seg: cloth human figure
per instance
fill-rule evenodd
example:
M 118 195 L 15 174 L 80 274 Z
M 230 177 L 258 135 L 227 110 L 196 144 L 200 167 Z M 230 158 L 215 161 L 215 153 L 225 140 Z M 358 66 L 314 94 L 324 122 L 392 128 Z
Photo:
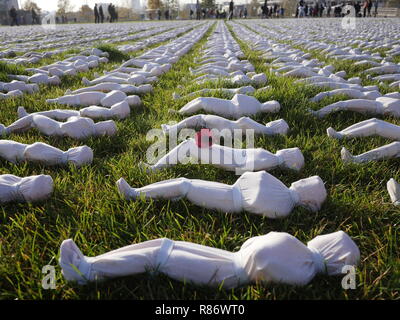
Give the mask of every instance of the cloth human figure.
M 354 89 L 342 88 L 344 89 L 337 89 L 329 91 L 327 91 L 319 93 L 314 97 L 309 100 L 313 102 L 318 102 L 325 98 L 326 97 L 332 97 L 341 95 L 345 95 L 351 98 L 356 99 L 363 99 L 374 100 L 382 96 L 377 90 L 371 91 L 362 91 Z
M 36 84 L 28 84 L 23 81 L 13 80 L 10 82 L 0 82 L 0 91 L 8 92 L 17 90 L 28 93 L 33 93 L 39 91 L 39 86 Z
M 288 216 L 295 206 L 303 206 L 313 211 L 318 211 L 325 200 L 327 195 L 324 184 L 318 176 L 315 176 L 292 183 L 291 187 L 287 188 L 281 181 L 265 171 L 257 172 L 244 172 L 233 185 L 228 185 L 216 182 L 183 178 L 172 179 L 159 182 L 140 188 L 131 188 L 127 182 L 122 178 L 117 181 L 117 185 L 120 193 L 128 200 L 132 200 L 142 197 L 152 199 L 162 199 L 173 200 L 185 198 L 196 205 L 210 209 L 214 209 L 225 212 L 237 212 L 244 211 L 269 217 L 270 218 L 282 218 Z
M 71 148 L 64 152 L 64 151 L 44 143 L 38 142 L 29 145 L 27 144 L 20 143 L 10 140 L 0 140 L 0 157 L 13 163 L 17 163 L 25 161 L 41 163 L 47 165 L 64 165 L 71 163 L 78 167 L 92 163 L 93 157 L 93 152 L 91 148 L 87 146 L 83 146 Z
M 195 160 L 195 163 L 206 164 L 210 164 L 223 169 L 230 171 L 244 172 L 249 171 L 270 170 L 278 166 L 291 169 L 298 171 L 304 166 L 304 158 L 301 152 L 298 148 L 292 148 L 279 150 L 274 154 L 261 148 L 240 149 L 214 144 L 208 147 L 202 147 L 198 145 L 194 139 L 187 139 L 174 148 L 153 165 L 145 165 L 147 170 L 155 171 L 181 163 L 186 163 L 190 158 Z
M 32 128 L 38 129 L 42 134 L 50 136 L 66 136 L 75 139 L 85 139 L 94 136 L 114 135 L 117 131 L 116 123 L 113 120 L 103 121 L 95 123 L 92 119 L 84 117 L 71 117 L 65 122 L 59 122 L 43 115 L 28 115 L 16 121 L 7 127 L 0 123 L 0 135 L 5 134 L 7 135 L 13 133 L 23 132 Z
M 400 98 L 394 98 L 398 95 L 393 95 L 391 96 L 385 96 L 379 97 L 375 100 L 360 99 L 356 99 L 341 101 L 331 104 L 317 111 L 309 110 L 312 114 L 320 118 L 324 117 L 331 113 L 344 110 L 352 111 L 362 113 L 368 113 L 375 114 L 388 115 L 396 117 L 400 117 Z
M 61 84 L 61 79 L 57 76 L 49 76 L 45 74 L 41 73 L 37 73 L 31 76 L 21 75 L 9 75 L 9 77 L 18 80 L 31 83 L 42 84 L 53 85 L 57 85 Z
M 135 95 L 128 96 L 122 91 L 113 90 L 112 92 L 106 93 L 97 91 L 85 92 L 77 94 L 73 94 L 60 97 L 53 99 L 47 99 L 46 102 L 49 103 L 56 103 L 64 105 L 77 106 L 87 106 L 100 105 L 104 107 L 110 107 L 115 104 L 119 102 L 126 101 L 131 106 L 139 105 L 141 103 L 139 97 Z
M 270 113 L 278 112 L 280 109 L 280 105 L 278 101 L 271 101 L 260 103 L 256 98 L 242 94 L 235 94 L 231 100 L 222 99 L 211 97 L 202 97 L 192 100 L 179 110 L 179 113 L 185 115 L 191 115 L 203 110 L 209 112 L 225 117 L 237 119 L 244 116 L 254 115 L 261 112 Z
M 71 117 L 85 117 L 93 119 L 124 119 L 129 116 L 130 112 L 130 106 L 126 101 L 122 101 L 115 104 L 109 108 L 105 107 L 93 106 L 83 108 L 79 110 L 63 109 L 56 109 L 45 111 L 41 111 L 29 114 L 26 111 L 24 107 L 18 107 L 18 114 L 19 118 L 21 118 L 30 115 L 41 115 L 60 121 L 65 121 Z
M 257 90 L 253 88 L 255 87 L 249 86 L 242 86 L 244 87 L 234 88 L 220 88 L 216 89 L 206 88 L 193 92 L 190 93 L 184 96 L 182 96 L 174 92 L 172 97 L 176 100 L 182 98 L 188 98 L 192 97 L 196 95 L 203 94 L 214 93 L 221 92 L 225 94 L 235 95 L 236 94 L 251 94 L 255 92 Z
M 278 134 L 286 134 L 289 129 L 289 127 L 285 120 L 281 119 L 272 121 L 264 125 L 257 122 L 247 117 L 242 117 L 235 121 L 229 120 L 219 116 L 199 114 L 187 118 L 174 125 L 161 124 L 161 126 L 163 131 L 167 134 L 171 132 L 178 132 L 185 128 L 204 128 L 221 130 L 228 130 L 232 131 L 237 130 L 242 130 L 243 135 L 248 130 L 253 130 L 257 134 L 273 135 Z
M 121 84 L 109 82 L 104 82 L 88 87 L 81 88 L 73 91 L 67 90 L 66 94 L 71 95 L 79 94 L 80 93 L 96 91 L 107 92 L 107 93 L 116 90 L 124 92 L 126 94 L 144 94 L 152 91 L 153 89 L 152 85 L 148 84 L 137 86 L 125 84 Z
M 150 271 L 166 274 L 173 279 L 196 284 L 216 287 L 221 286 L 227 289 L 258 282 L 266 283 L 270 282 L 294 285 L 306 285 L 313 279 L 316 274 L 335 275 L 340 275 L 344 266 L 356 266 L 360 258 L 359 249 L 352 239 L 344 231 L 338 231 L 333 233 L 317 236 L 306 245 L 290 234 L 282 232 L 270 232 L 264 235 L 253 237 L 244 242 L 239 251 L 232 252 L 184 241 L 175 241 L 165 238 L 152 240 L 130 245 L 93 257 L 84 256 L 72 239 L 64 240 L 60 247 L 60 257 L 59 262 L 64 278 L 69 281 L 75 281 L 82 285 L 91 282 L 144 273 Z
M 49 198 L 53 191 L 53 179 L 48 175 L 40 175 L 25 177 L 22 178 L 14 175 L 8 174 L 0 175 L 0 203 L 17 202 L 30 202 L 41 201 Z

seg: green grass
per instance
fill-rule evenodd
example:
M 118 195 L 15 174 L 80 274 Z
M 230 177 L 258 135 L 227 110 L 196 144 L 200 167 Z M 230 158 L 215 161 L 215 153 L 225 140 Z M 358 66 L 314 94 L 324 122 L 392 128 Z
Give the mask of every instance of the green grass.
M 399 160 L 391 160 L 359 165 L 344 165 L 340 159 L 340 149 L 343 145 L 356 154 L 390 142 L 380 138 L 355 139 L 339 142 L 328 138 L 325 131 L 330 125 L 339 130 L 368 117 L 349 112 L 336 113 L 319 121 L 305 111 L 310 107 L 317 109 L 334 99 L 311 105 L 307 100 L 321 90 L 294 84 L 293 80 L 270 74 L 259 53 L 251 51 L 245 43 L 240 42 L 243 50 L 258 72 L 266 72 L 273 90 L 255 94 L 260 101 L 275 99 L 281 103 L 283 109 L 277 114 L 256 115 L 255 120 L 265 123 L 281 117 L 287 121 L 291 129 L 289 136 L 269 137 L 257 137 L 255 145 L 272 151 L 297 146 L 303 151 L 306 161 L 304 169 L 299 173 L 275 168 L 271 173 L 289 186 L 294 181 L 317 174 L 325 181 L 329 196 L 321 211 L 314 213 L 297 207 L 290 216 L 281 220 L 273 220 L 245 213 L 229 214 L 204 209 L 191 204 L 187 201 L 124 201 L 118 195 L 115 183 L 122 176 L 133 186 L 138 187 L 169 178 L 184 177 L 232 183 L 239 177 L 211 166 L 181 165 L 157 173 L 145 174 L 139 168 L 138 163 L 146 160 L 146 150 L 154 142 L 145 140 L 149 129 L 160 128 L 160 124 L 180 120 L 182 116 L 168 112 L 169 109 L 180 109 L 188 100 L 172 100 L 172 92 L 184 93 L 199 89 L 198 85 L 190 84 L 189 67 L 195 67 L 194 59 L 199 56 L 206 41 L 206 36 L 156 83 L 153 93 L 142 96 L 143 106 L 134 110 L 129 118 L 118 122 L 118 134 L 113 137 L 89 139 L 84 143 L 93 148 L 95 157 L 92 165 L 79 169 L 72 166 L 64 168 L 27 164 L 14 165 L 0 159 L 0 174 L 10 173 L 21 176 L 44 173 L 52 175 L 55 185 L 54 193 L 50 200 L 35 204 L 2 204 L 0 211 L 0 299 L 385 299 L 399 299 L 399 226 L 400 220 L 399 209 L 391 205 L 385 186 L 391 176 L 400 180 Z M 174 281 L 165 276 L 145 274 L 117 279 L 81 287 L 64 281 L 57 263 L 59 246 L 64 239 L 73 238 L 86 256 L 94 256 L 130 244 L 162 237 L 194 242 L 235 252 L 247 238 L 273 231 L 289 232 L 305 243 L 320 234 L 332 232 L 343 229 L 357 242 L 361 252 L 361 262 L 357 270 L 357 290 L 342 290 L 340 277 L 317 276 L 310 284 L 302 287 L 260 283 L 232 290 L 201 287 Z M 40 93 L 3 101 L 1 122 L 7 125 L 16 120 L 16 107 L 23 104 L 29 111 L 46 110 L 57 106 L 45 104 L 45 99 L 63 94 L 67 88 L 79 88 L 81 76 L 93 77 L 93 73 L 112 68 L 111 63 L 76 77 L 66 77 L 59 88 L 43 87 Z M 12 135 L 10 139 L 26 143 L 42 141 L 64 150 L 82 144 L 71 139 L 46 137 L 32 130 L 20 135 Z M 57 289 L 45 290 L 41 288 L 42 267 L 48 264 L 57 266 Z M 384 117 L 391 122 L 400 124 L 400 120 Z M 206 83 L 207 88 L 225 84 Z M 215 92 L 214 96 L 224 96 Z

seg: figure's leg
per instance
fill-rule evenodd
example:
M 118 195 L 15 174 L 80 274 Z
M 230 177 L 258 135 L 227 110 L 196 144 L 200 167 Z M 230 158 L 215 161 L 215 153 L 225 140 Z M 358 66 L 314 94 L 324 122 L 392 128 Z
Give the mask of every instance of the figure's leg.
M 60 258 L 59 262 L 64 276 L 68 281 L 78 281 L 79 284 L 84 284 L 88 281 L 102 280 L 106 278 L 112 278 L 122 276 L 132 275 L 145 272 L 155 267 L 156 257 L 162 243 L 162 239 L 158 239 L 144 242 L 143 243 L 130 245 L 95 257 L 85 257 L 76 245 L 72 239 L 63 241 L 61 245 L 60 250 Z
M 327 128 L 328 136 L 340 139 L 343 137 L 353 138 L 351 137 L 365 137 L 374 135 L 378 135 L 382 137 L 396 140 L 400 139 L 400 127 L 382 120 L 374 118 L 366 120 L 353 125 L 339 132 L 337 132 L 331 128 Z
M 173 200 L 178 199 L 185 197 L 192 181 L 185 178 L 180 178 L 167 180 L 159 182 L 140 188 L 131 188 L 127 182 L 122 178 L 117 181 L 117 186 L 121 194 L 124 195 L 127 200 L 139 198 L 141 194 L 144 194 L 146 198 L 151 199 L 169 199 Z
M 10 125 L 6 128 L 6 133 L 15 133 L 22 132 L 28 130 L 33 127 L 33 117 L 32 115 L 28 115 L 16 121 Z
M 206 124 L 203 118 L 203 115 L 194 115 L 183 120 L 177 124 L 173 125 L 162 124 L 161 126 L 164 133 L 168 134 L 170 132 L 174 132 L 172 131 L 178 132 L 184 128 L 205 128 Z
M 185 159 L 187 159 L 189 155 L 194 155 L 195 157 L 195 152 L 191 152 L 191 149 L 193 149 L 193 144 L 194 142 L 187 140 L 186 140 L 174 148 L 164 156 L 160 159 L 153 165 L 152 166 L 148 166 L 148 168 L 155 171 L 156 170 L 162 169 L 167 167 L 172 166 L 185 161 Z
M 382 113 L 380 111 L 381 103 L 372 100 L 360 99 L 352 99 L 354 100 L 340 101 L 327 106 L 317 111 L 310 111 L 315 115 L 321 118 L 333 112 L 344 110 L 348 110 L 363 113 Z
M 394 142 L 389 144 L 369 151 L 364 153 L 357 156 L 353 156 L 347 149 L 343 147 L 341 151 L 341 156 L 343 161 L 345 162 L 362 163 L 372 161 L 382 160 L 397 157 L 400 155 L 400 142 Z
M 184 178 L 180 178 L 162 181 L 140 188 L 131 188 L 127 182 L 122 178 L 116 182 L 120 193 L 124 195 L 126 199 L 134 199 L 144 194 L 146 198 L 155 199 L 161 199 L 176 200 L 185 197 L 191 202 L 202 207 L 221 210 L 227 212 L 234 212 L 241 211 L 241 207 L 235 206 L 233 199 L 233 194 L 232 187 L 229 185 L 210 181 L 198 180 L 191 180 Z
M 53 119 L 60 121 L 64 121 L 73 116 L 78 116 L 80 115 L 79 111 L 73 110 L 56 109 L 54 110 L 43 111 L 31 113 L 31 115 L 40 115 Z M 18 114 L 19 118 L 25 117 L 25 116 L 29 115 L 23 107 L 19 107 L 18 110 Z

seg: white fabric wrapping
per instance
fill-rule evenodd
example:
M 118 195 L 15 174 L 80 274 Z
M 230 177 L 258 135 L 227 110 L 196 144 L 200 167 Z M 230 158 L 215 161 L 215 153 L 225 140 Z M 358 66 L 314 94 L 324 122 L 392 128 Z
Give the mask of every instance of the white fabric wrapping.
M 43 134 L 51 136 L 67 136 L 76 139 L 85 139 L 92 136 L 114 135 L 117 131 L 116 123 L 112 120 L 102 121 L 95 124 L 91 118 L 79 117 L 74 116 L 69 118 L 66 122 L 59 122 L 42 115 L 28 115 L 18 120 L 9 126 L 4 128 L 4 125 L 0 124 L 0 133 L 4 133 L 6 134 L 22 132 L 34 128 L 38 129 Z
M 69 109 L 56 109 L 45 111 L 41 111 L 29 114 L 26 111 L 24 107 L 18 107 L 18 114 L 19 118 L 21 118 L 30 115 L 41 115 L 53 119 L 60 121 L 65 121 L 71 117 L 85 117 L 93 119 L 112 119 L 114 118 L 119 119 L 123 119 L 127 118 L 130 114 L 130 107 L 128 101 L 122 101 L 111 106 L 111 108 L 95 106 L 91 106 L 83 108 L 78 111 Z
M 47 175 L 40 175 L 21 178 L 14 175 L 9 174 L 0 175 L 0 202 L 5 203 L 14 201 L 23 202 L 28 202 L 41 201 L 46 199 L 52 194 L 53 190 L 53 181 L 51 177 Z
M 179 113 L 186 115 L 191 115 L 202 110 L 216 114 L 225 117 L 237 119 L 244 116 L 254 115 L 261 112 L 278 112 L 280 109 L 280 104 L 276 101 L 269 101 L 261 104 L 256 98 L 242 94 L 235 94 L 231 100 L 228 100 L 210 97 L 202 97 L 194 99 L 179 110 Z
M 330 137 L 338 139 L 347 138 L 361 137 L 365 137 L 377 135 L 382 137 L 391 139 L 396 140 L 400 140 L 400 126 L 396 125 L 390 123 L 376 118 L 372 118 L 355 124 L 337 132 L 331 127 L 327 129 L 327 133 Z
M 133 199 L 140 198 L 143 194 L 145 198 L 156 199 L 169 199 L 174 200 L 182 198 L 186 198 L 191 202 L 197 205 L 210 209 L 214 209 L 226 212 L 239 212 L 243 210 L 248 212 L 265 216 L 272 218 L 280 218 L 288 216 L 296 205 L 300 205 L 314 211 L 319 210 L 327 195 L 324 184 L 318 176 L 315 176 L 292 183 L 291 187 L 287 188 L 282 182 L 270 174 L 264 171 L 257 172 L 246 172 L 240 176 L 238 180 L 232 185 L 228 185 L 216 182 L 192 179 L 180 178 L 162 181 L 140 188 L 131 188 L 127 182 L 122 178 L 116 182 L 120 193 L 127 199 Z
M 341 157 L 344 162 L 361 163 L 365 163 L 371 161 L 386 160 L 384 159 L 396 158 L 400 156 L 400 142 L 398 141 L 377 148 L 356 156 L 352 155 L 345 147 L 342 148 L 341 153 Z
M 181 143 L 160 159 L 154 165 L 146 167 L 151 170 L 156 170 L 182 163 L 186 163 L 191 158 L 197 161 L 195 163 L 206 164 L 210 164 L 231 171 L 238 170 L 243 171 L 250 171 L 269 170 L 274 168 L 280 166 L 296 170 L 300 170 L 304 165 L 304 158 L 301 152 L 298 148 L 293 148 L 280 150 L 275 154 L 261 148 L 253 149 L 239 149 L 213 144 L 209 147 L 205 148 L 199 148 L 194 139 L 188 139 Z
M 89 106 L 100 105 L 104 107 L 110 107 L 120 102 L 125 101 L 130 105 L 134 106 L 135 105 L 140 104 L 140 98 L 137 96 L 127 96 L 124 92 L 117 90 L 113 90 L 107 93 L 96 91 L 92 91 L 84 92 L 76 94 L 72 94 L 64 96 L 55 99 L 51 99 L 45 100 L 49 103 L 56 103 L 65 105 L 76 106 Z
M 142 94 L 147 93 L 152 91 L 153 89 L 152 85 L 148 84 L 137 86 L 129 85 L 125 84 L 121 84 L 109 82 L 103 82 L 96 85 L 89 87 L 82 88 L 72 91 L 68 91 L 68 94 L 76 94 L 95 91 L 108 92 L 115 90 L 121 91 L 127 94 Z
M 400 99 L 395 98 L 388 96 L 377 97 L 376 100 L 359 99 L 355 99 L 337 102 L 329 105 L 317 111 L 310 111 L 315 115 L 321 118 L 333 112 L 344 110 L 355 111 L 355 112 L 388 115 L 396 117 L 400 117 Z
M 387 182 L 387 189 L 391 200 L 394 205 L 399 206 L 400 204 L 400 184 L 392 178 Z
M 38 162 L 47 165 L 64 165 L 68 163 L 72 163 L 78 166 L 86 165 L 91 163 L 93 159 L 93 150 L 87 146 L 71 148 L 64 152 L 59 149 L 44 143 L 39 142 L 29 145 L 24 144 L 9 140 L 0 140 L 0 157 L 14 163 L 23 161 Z
M 285 135 L 289 129 L 289 127 L 285 120 L 281 119 L 272 121 L 264 125 L 261 124 L 247 117 L 242 117 L 235 121 L 232 121 L 216 115 L 209 115 L 199 114 L 186 118 L 177 124 L 173 125 L 162 124 L 161 126 L 163 131 L 167 134 L 171 132 L 178 132 L 184 128 L 191 128 L 196 129 L 201 128 L 216 129 L 221 131 L 225 129 L 230 131 L 237 130 L 241 130 L 244 135 L 247 130 L 253 130 L 257 134 L 263 134 L 268 135 L 281 134 Z
M 257 282 L 271 282 L 295 285 L 305 285 L 311 281 L 317 273 L 332 275 L 340 274 L 345 265 L 357 265 L 360 258 L 360 253 L 358 247 L 346 233 L 339 231 L 334 233 L 318 236 L 309 242 L 307 246 L 291 235 L 281 232 L 271 232 L 265 235 L 251 238 L 244 242 L 239 251 L 232 252 L 183 241 L 173 241 L 169 239 L 158 239 L 130 245 L 95 257 L 85 257 L 72 239 L 63 241 L 60 248 L 60 257 L 59 262 L 65 279 L 69 281 L 77 281 L 80 285 L 88 282 L 138 274 L 148 271 L 155 271 L 163 273 L 174 279 L 200 285 L 217 286 L 221 285 L 226 289 Z

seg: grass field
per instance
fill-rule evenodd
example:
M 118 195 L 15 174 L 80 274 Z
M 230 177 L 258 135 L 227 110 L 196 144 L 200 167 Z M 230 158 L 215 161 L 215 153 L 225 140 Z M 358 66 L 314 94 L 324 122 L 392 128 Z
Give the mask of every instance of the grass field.
M 400 180 L 399 160 L 372 162 L 365 165 L 345 165 L 340 158 L 340 146 L 345 146 L 355 155 L 393 141 L 380 138 L 369 138 L 338 141 L 328 138 L 326 128 L 331 126 L 339 130 L 369 117 L 349 112 L 337 113 L 320 120 L 307 113 L 307 108 L 318 109 L 343 97 L 326 99 L 318 104 L 312 104 L 307 100 L 322 90 L 304 87 L 287 78 L 278 77 L 271 73 L 258 53 L 251 50 L 247 43 L 239 42 L 244 52 L 257 71 L 266 73 L 272 89 L 255 95 L 261 101 L 278 100 L 282 107 L 278 114 L 257 115 L 254 120 L 264 123 L 281 118 L 286 120 L 291 130 L 287 136 L 257 137 L 255 145 L 274 152 L 281 148 L 300 147 L 307 163 L 300 173 L 275 168 L 271 173 L 289 186 L 294 181 L 318 174 L 327 185 L 328 198 L 320 211 L 316 213 L 297 207 L 289 217 L 281 220 L 273 220 L 244 213 L 233 215 L 200 208 L 185 201 L 124 201 L 118 194 L 115 182 L 122 176 L 135 188 L 169 178 L 184 177 L 216 181 L 232 184 L 239 176 L 213 167 L 195 164 L 181 165 L 160 172 L 149 174 L 143 172 L 137 164 L 145 160 L 146 150 L 154 142 L 145 140 L 148 131 L 170 121 L 178 121 L 184 118 L 167 110 L 181 108 L 188 100 L 173 101 L 172 92 L 189 93 L 201 87 L 189 84 L 191 76 L 187 69 L 196 66 L 194 59 L 199 55 L 214 25 L 201 41 L 155 84 L 154 92 L 142 96 L 143 106 L 134 110 L 129 118 L 118 122 L 118 134 L 112 137 L 92 138 L 84 142 L 93 149 L 95 157 L 92 165 L 78 169 L 74 167 L 47 167 L 25 163 L 16 165 L 0 160 L 0 174 L 10 173 L 20 176 L 28 176 L 42 173 L 52 175 L 56 189 L 50 200 L 36 204 L 10 204 L 0 206 L 0 299 L 400 299 L 400 259 L 399 238 L 400 210 L 391 204 L 386 189 L 386 183 L 391 177 Z M 289 232 L 305 243 L 317 235 L 336 231 L 345 230 L 357 243 L 361 252 L 361 260 L 357 270 L 357 289 L 344 291 L 341 286 L 341 277 L 317 276 L 309 285 L 302 287 L 271 284 L 256 284 L 232 290 L 201 287 L 174 281 L 165 276 L 145 274 L 81 287 L 64 281 L 57 263 L 60 243 L 65 239 L 72 237 L 86 256 L 93 256 L 130 244 L 163 237 L 194 242 L 233 251 L 238 250 L 243 242 L 253 236 L 265 234 L 271 231 Z M 57 106 L 46 104 L 45 99 L 63 95 L 66 89 L 82 88 L 81 76 L 92 78 L 94 73 L 113 68 L 111 63 L 78 76 L 64 78 L 60 87 L 42 87 L 39 93 L 1 102 L 1 123 L 8 125 L 17 118 L 16 110 L 21 104 L 29 112 L 52 109 Z M 33 130 L 23 134 L 13 135 L 8 139 L 26 143 L 41 141 L 64 150 L 82 143 L 68 138 L 46 137 Z M 49 264 L 57 267 L 57 289 L 45 290 L 41 287 L 42 267 Z M 111 46 L 107 46 L 116 65 L 128 57 Z M 351 64 L 343 63 L 339 66 L 352 74 L 358 74 Z M 5 79 L 6 68 L 3 64 L 0 68 L 0 81 Z M 399 119 L 384 117 L 388 121 L 400 125 Z M 206 87 L 228 86 L 223 83 L 215 84 L 207 83 Z M 219 98 L 225 95 L 213 94 Z

